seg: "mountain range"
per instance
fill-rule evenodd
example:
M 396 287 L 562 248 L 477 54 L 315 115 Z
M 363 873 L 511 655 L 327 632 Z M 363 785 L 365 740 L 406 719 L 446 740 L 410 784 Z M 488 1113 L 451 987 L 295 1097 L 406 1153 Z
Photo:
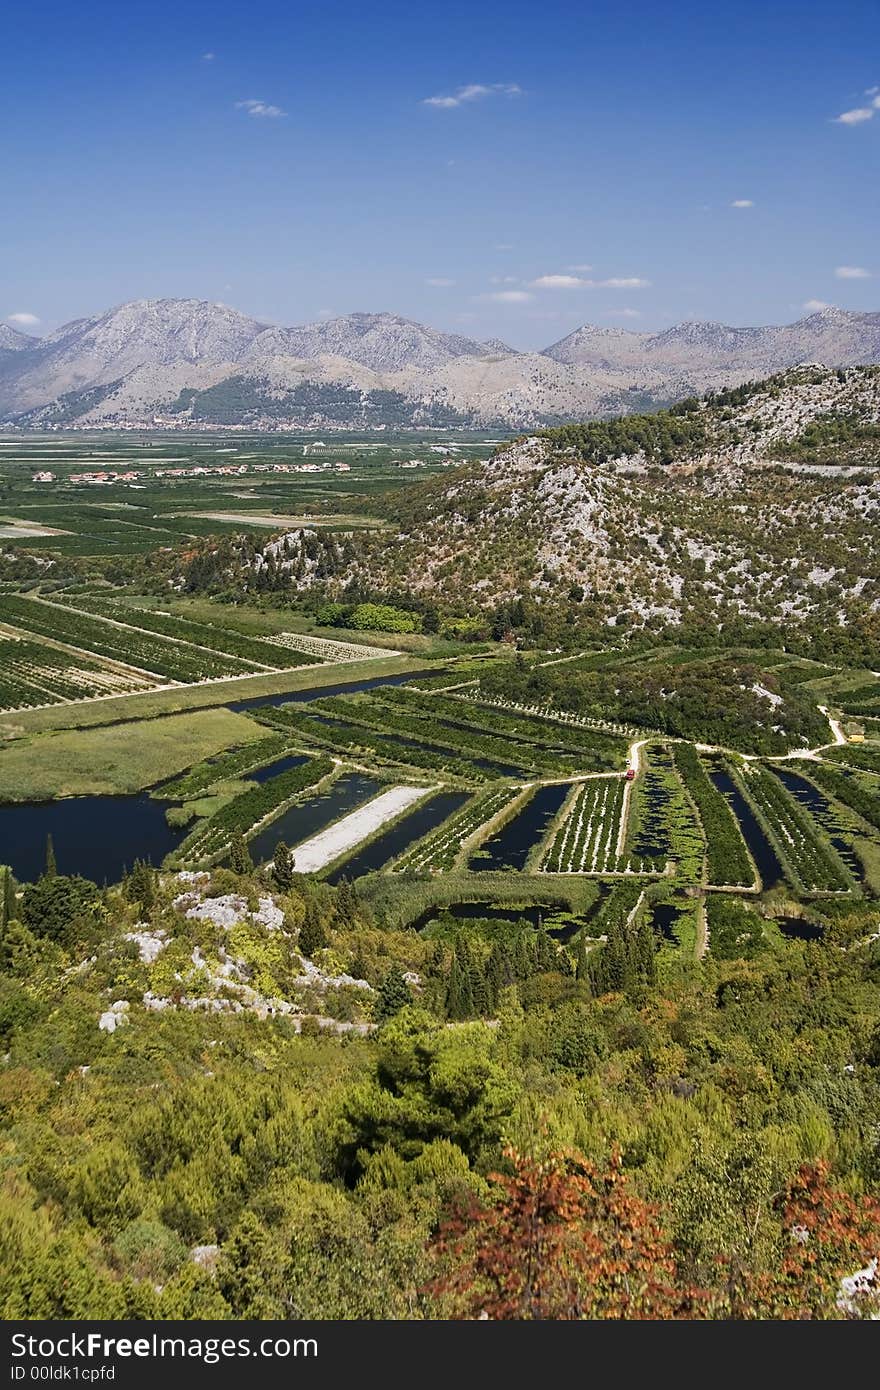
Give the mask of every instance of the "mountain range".
M 390 313 L 355 313 L 289 329 L 260 322 L 224 305 L 186 299 L 136 301 L 70 323 L 39 339 L 0 325 L 0 422 L 23 428 L 135 426 L 181 428 L 220 426 L 350 428 L 379 426 L 524 428 L 654 408 L 693 394 L 757 379 L 809 361 L 833 367 L 880 362 L 880 314 L 825 308 L 789 325 L 741 328 L 706 322 L 685 322 L 656 334 L 586 325 L 539 352 L 518 352 L 499 340 L 485 342 L 433 329 Z

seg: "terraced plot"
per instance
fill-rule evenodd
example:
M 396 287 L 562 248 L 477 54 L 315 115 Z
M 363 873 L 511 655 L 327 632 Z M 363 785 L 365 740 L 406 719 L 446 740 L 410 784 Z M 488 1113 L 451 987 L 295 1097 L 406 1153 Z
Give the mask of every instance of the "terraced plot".
M 154 683 L 149 678 L 130 671 L 125 673 L 107 668 L 99 662 L 82 655 L 76 655 L 36 642 L 0 634 L 0 711 L 7 712 L 99 696 L 149 689 Z
M 289 632 L 283 632 L 265 639 L 270 644 L 301 655 L 336 664 L 372 659 L 380 659 L 399 654 L 392 649 L 332 640 L 311 635 Z
M 97 595 L 68 595 L 58 600 L 78 612 L 105 618 L 132 628 L 212 651 L 241 663 L 242 669 L 250 669 L 256 672 L 290 668 L 319 661 L 321 657 L 306 650 L 281 650 L 270 641 L 163 612 L 143 608 Z
M 453 868 L 466 842 L 476 835 L 480 828 L 492 820 L 516 799 L 519 793 L 507 787 L 496 787 L 474 797 L 454 815 L 449 818 L 434 832 L 420 841 L 400 857 L 393 866 L 393 871 L 399 873 L 435 873 Z
M 523 747 L 522 757 L 554 764 L 571 772 L 620 769 L 624 766 L 627 743 L 621 735 L 574 720 L 567 722 L 535 710 L 526 711 L 508 707 L 497 707 L 466 695 L 424 693 L 407 688 L 381 694 L 380 701 L 405 715 L 416 712 L 426 725 L 466 732 L 471 738 L 502 738 Z
M 829 843 L 825 841 L 810 813 L 790 795 L 776 775 L 765 768 L 746 764 L 741 781 L 747 797 L 778 852 L 785 868 L 795 885 L 805 892 L 847 892 L 852 884 L 843 864 Z
M 427 741 L 427 730 L 420 729 L 421 737 L 403 734 L 378 722 L 378 728 L 362 720 L 359 712 L 356 721 L 343 717 L 344 709 L 333 700 L 309 702 L 307 709 L 290 704 L 259 711 L 261 721 L 307 740 L 309 744 L 329 749 L 338 755 L 358 761 L 368 759 L 454 775 L 471 782 L 526 775 L 523 768 L 484 757 L 476 758 L 465 751 Z
M 677 771 L 696 806 L 703 828 L 706 840 L 708 882 L 715 886 L 755 886 L 755 872 L 733 811 L 722 793 L 711 780 L 693 745 L 685 742 L 673 746 L 673 758 Z
M 16 626 L 28 633 L 55 641 L 127 664 L 169 682 L 186 683 L 250 673 L 251 667 L 242 660 L 205 651 L 195 646 L 160 637 L 39 599 L 0 594 L 0 621 Z
M 542 867 L 545 872 L 598 874 L 615 871 L 618 861 L 617 850 L 621 819 L 625 801 L 625 782 L 623 778 L 593 778 L 576 787 L 570 798 L 564 818 L 551 839 Z

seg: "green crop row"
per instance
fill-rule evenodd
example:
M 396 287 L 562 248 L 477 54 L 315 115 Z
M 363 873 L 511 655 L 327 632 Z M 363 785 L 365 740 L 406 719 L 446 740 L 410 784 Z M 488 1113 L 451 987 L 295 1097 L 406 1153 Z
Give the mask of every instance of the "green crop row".
M 156 788 L 153 793 L 156 798 L 166 800 L 185 800 L 198 796 L 212 786 L 224 781 L 236 779 L 283 756 L 289 747 L 289 739 L 280 733 L 276 733 L 196 764 L 182 775 Z
M 688 743 L 675 744 L 672 753 L 675 766 L 697 809 L 706 838 L 709 880 L 713 885 L 750 886 L 755 883 L 755 873 L 735 817 L 726 799 L 711 781 L 693 745 Z
M 228 849 L 232 836 L 237 833 L 246 835 L 301 792 L 329 775 L 334 765 L 330 757 L 319 757 L 250 788 L 219 809 L 214 815 L 200 822 L 175 851 L 170 862 L 180 864 L 212 862 L 221 858 Z

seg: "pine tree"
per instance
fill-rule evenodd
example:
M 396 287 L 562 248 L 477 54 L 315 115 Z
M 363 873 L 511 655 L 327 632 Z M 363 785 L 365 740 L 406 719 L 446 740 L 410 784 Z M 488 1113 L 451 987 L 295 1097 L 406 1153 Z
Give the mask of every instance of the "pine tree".
M 45 865 L 44 875 L 48 878 L 55 878 L 57 875 L 57 866 L 52 835 L 48 834 L 46 840 Z
M 279 841 L 275 849 L 273 859 L 273 876 L 276 887 L 281 891 L 287 891 L 292 885 L 291 851 L 284 841 Z
M 230 842 L 229 864 L 233 872 L 244 875 L 252 872 L 254 867 L 250 852 L 241 832 L 237 830 L 232 836 Z
M 399 968 L 392 966 L 383 979 L 378 992 L 376 1010 L 377 1021 L 382 1021 L 392 1018 L 403 1008 L 413 1003 L 413 996 L 408 984 Z
M 306 906 L 304 919 L 299 932 L 299 950 L 305 956 L 311 958 L 317 951 L 327 946 L 326 932 L 317 905 L 313 902 L 309 902 Z

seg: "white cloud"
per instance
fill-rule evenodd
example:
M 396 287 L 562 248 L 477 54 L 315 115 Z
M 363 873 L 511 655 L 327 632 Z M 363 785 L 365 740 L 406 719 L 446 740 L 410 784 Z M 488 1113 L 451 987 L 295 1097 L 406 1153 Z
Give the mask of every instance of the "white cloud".
M 577 289 L 590 287 L 592 282 L 576 276 L 565 274 L 550 274 L 542 276 L 531 282 L 532 288 L 545 289 Z
M 736 199 L 731 202 L 730 207 L 737 209 L 745 209 L 754 207 L 754 202 L 749 199 Z
M 514 248 L 513 244 L 509 243 L 497 243 L 494 248 L 495 250 L 504 252 L 513 250 Z
M 607 311 L 608 316 L 617 317 L 621 317 L 631 319 L 641 317 L 641 312 L 635 309 L 627 307 L 619 310 L 611 310 Z
M 456 282 L 454 279 L 443 277 L 428 277 L 424 283 L 428 286 L 438 288 L 445 288 L 454 286 Z
M 37 326 L 42 321 L 35 315 L 28 312 L 15 312 L 7 316 L 7 322 L 22 328 L 33 327 Z
M 862 107 L 852 109 L 842 113 L 835 119 L 835 123 L 843 124 L 848 126 L 857 125 L 872 119 L 875 110 L 870 107 Z
M 520 290 L 507 290 L 503 291 L 497 291 L 479 296 L 478 298 L 499 303 L 507 303 L 511 304 L 528 302 L 532 300 L 533 296 L 528 292 Z
M 865 90 L 865 95 L 869 97 L 874 97 L 880 94 L 880 86 L 875 85 Z
M 519 283 L 519 278 L 511 275 L 505 276 L 494 276 L 490 277 L 490 283 L 494 285 L 513 284 Z
M 872 107 L 875 109 L 880 109 L 880 94 L 874 96 L 872 103 Z
M 872 278 L 871 272 L 862 267 L 845 265 L 836 267 L 834 273 L 836 278 L 851 280 Z
M 202 61 L 207 62 L 213 62 L 216 56 L 214 52 L 207 52 L 202 55 Z
M 532 288 L 557 290 L 590 289 L 604 288 L 615 289 L 637 289 L 649 286 L 651 281 L 638 277 L 613 277 L 602 280 L 596 280 L 565 274 L 550 274 L 539 277 L 530 283 Z
M 236 109 L 245 110 L 249 117 L 260 118 L 279 118 L 288 115 L 285 111 L 279 107 L 257 99 L 248 99 L 234 103 Z
M 575 264 L 566 267 L 567 271 L 577 273 L 588 273 L 593 270 L 593 266 L 589 264 Z
M 815 312 L 834 307 L 829 303 L 820 299 L 811 298 L 803 303 L 802 308 L 808 311 Z
M 423 100 L 422 104 L 441 109 L 450 109 L 494 95 L 502 95 L 513 98 L 522 94 L 522 89 L 518 84 L 512 83 L 478 84 L 474 83 L 461 86 L 452 94 L 432 96 Z

